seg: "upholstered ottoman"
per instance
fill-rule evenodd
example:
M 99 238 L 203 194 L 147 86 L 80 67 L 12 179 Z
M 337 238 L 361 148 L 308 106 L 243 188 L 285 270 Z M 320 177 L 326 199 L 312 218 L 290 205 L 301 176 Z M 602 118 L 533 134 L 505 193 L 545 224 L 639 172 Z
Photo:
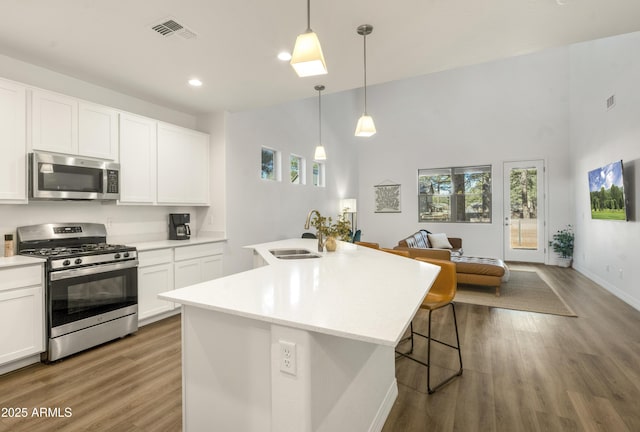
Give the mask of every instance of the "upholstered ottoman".
M 490 286 L 496 286 L 496 296 L 500 296 L 500 286 L 503 281 L 506 282 L 509 277 L 509 270 L 505 263 L 500 259 L 462 256 L 458 257 L 452 256 L 451 261 L 456 263 L 457 283 L 477 285 Z

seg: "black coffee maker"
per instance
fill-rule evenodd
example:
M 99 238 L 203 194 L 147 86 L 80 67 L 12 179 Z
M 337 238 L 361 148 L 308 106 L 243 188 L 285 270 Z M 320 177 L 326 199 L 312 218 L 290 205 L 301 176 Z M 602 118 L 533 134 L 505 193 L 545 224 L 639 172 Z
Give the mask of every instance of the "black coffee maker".
M 180 213 L 178 214 L 169 214 L 169 240 L 186 240 L 190 238 L 190 229 L 189 225 L 190 221 L 190 213 Z

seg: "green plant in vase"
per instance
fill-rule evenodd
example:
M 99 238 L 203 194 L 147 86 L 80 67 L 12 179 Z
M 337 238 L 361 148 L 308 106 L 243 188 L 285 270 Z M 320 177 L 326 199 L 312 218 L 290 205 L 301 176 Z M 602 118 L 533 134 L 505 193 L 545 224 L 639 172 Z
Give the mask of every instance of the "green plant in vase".
M 549 246 L 551 246 L 554 252 L 558 253 L 562 259 L 566 267 L 570 266 L 573 255 L 575 234 L 574 233 L 571 225 L 568 225 L 567 228 L 557 231 L 553 236 L 551 241 L 549 241 Z
M 336 239 L 345 241 L 349 241 L 351 232 L 351 224 L 344 216 L 339 215 L 335 223 L 333 221 L 332 217 L 324 217 L 319 214 L 314 217 L 310 224 L 315 227 L 318 233 L 318 237 L 324 239 L 324 243 L 328 251 L 335 251 L 337 246 Z

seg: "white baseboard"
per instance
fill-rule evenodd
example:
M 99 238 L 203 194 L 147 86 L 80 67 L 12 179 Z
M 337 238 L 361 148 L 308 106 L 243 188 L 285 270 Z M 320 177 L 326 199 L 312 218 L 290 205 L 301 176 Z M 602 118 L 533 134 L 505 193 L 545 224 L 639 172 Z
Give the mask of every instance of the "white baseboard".
M 605 280 L 602 279 L 585 268 L 581 266 L 576 266 L 574 261 L 573 268 L 580 273 L 594 282 L 601 286 L 612 294 L 636 309 L 636 310 L 640 311 L 640 301 L 630 296 Z
M 40 362 L 40 354 L 36 354 L 25 358 L 8 363 L 0 366 L 0 375 L 2 375 L 33 364 Z
M 380 432 L 383 428 L 386 420 L 389 414 L 398 395 L 397 379 L 394 379 L 385 396 L 375 416 L 369 429 L 369 432 Z
M 155 322 L 178 314 L 181 313 L 182 307 L 174 309 L 173 310 L 161 313 L 138 321 L 138 326 L 141 327 Z

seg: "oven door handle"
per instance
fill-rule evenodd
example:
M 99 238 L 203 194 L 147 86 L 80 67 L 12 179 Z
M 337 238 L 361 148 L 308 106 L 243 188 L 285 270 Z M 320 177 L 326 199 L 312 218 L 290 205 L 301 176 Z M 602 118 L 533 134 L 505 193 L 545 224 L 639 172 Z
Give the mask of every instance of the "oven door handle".
M 138 259 L 122 261 L 116 263 L 99 265 L 78 268 L 51 272 L 49 277 L 50 281 L 54 281 L 89 275 L 136 267 L 138 266 Z

